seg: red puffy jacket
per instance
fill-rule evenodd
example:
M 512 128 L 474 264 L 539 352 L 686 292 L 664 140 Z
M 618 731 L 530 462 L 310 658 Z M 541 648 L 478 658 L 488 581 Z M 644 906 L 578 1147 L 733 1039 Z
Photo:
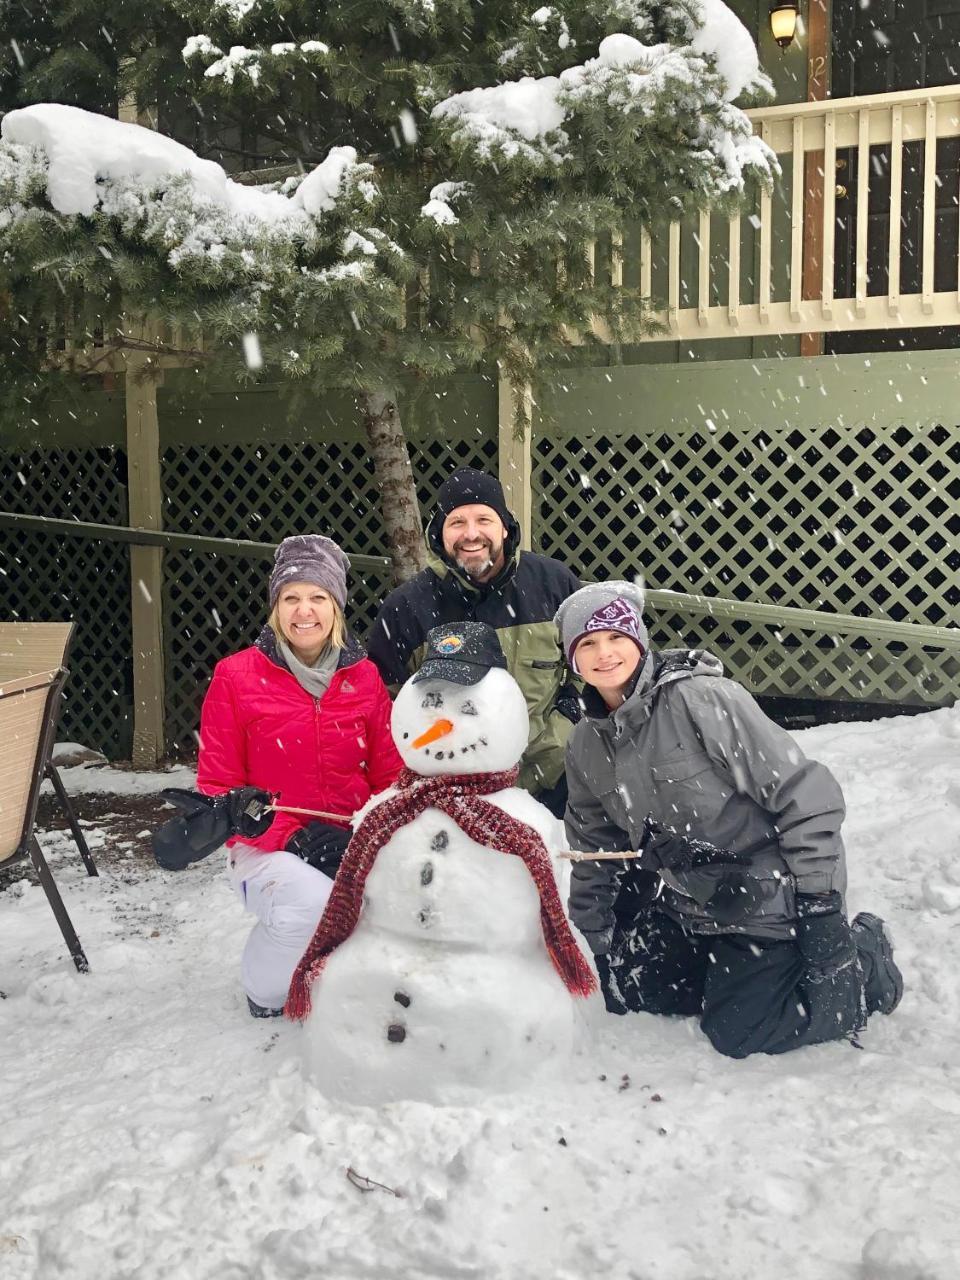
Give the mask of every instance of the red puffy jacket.
M 394 783 L 402 764 L 390 733 L 391 701 L 376 667 L 351 639 L 341 654 L 340 665 L 320 700 L 307 693 L 280 659 L 272 631 L 266 627 L 255 645 L 217 663 L 202 707 L 197 782 L 199 791 L 211 795 L 249 784 L 279 795 L 279 803 L 351 816 L 374 794 Z M 242 841 L 265 852 L 283 849 L 294 832 L 312 819 L 279 812 L 265 835 Z

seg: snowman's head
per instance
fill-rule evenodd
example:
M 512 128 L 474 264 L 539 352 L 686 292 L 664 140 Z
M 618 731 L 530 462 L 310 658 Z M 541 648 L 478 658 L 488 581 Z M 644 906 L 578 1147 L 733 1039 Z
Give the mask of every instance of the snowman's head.
M 529 720 L 525 698 L 518 684 L 506 670 L 493 667 L 477 683 L 467 684 L 436 678 L 407 680 L 395 700 L 392 716 L 392 735 L 406 767 L 423 776 L 500 771 L 516 766 L 528 744 Z
M 469 621 L 445 624 L 432 629 L 426 637 L 425 656 L 420 669 L 400 691 L 393 710 L 392 733 L 404 762 L 411 770 L 424 775 L 501 771 L 518 763 L 529 738 L 529 723 L 524 696 L 510 674 L 496 631 L 485 623 Z

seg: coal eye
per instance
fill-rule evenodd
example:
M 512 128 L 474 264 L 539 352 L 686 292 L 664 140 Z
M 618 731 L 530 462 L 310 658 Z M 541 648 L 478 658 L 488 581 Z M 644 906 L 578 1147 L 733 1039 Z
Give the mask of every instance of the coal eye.
M 423 709 L 437 708 L 442 707 L 443 703 L 442 694 L 437 690 L 426 693 L 421 704 Z
M 468 716 L 474 716 L 478 714 L 478 712 L 473 702 L 468 700 L 460 707 L 461 714 Z

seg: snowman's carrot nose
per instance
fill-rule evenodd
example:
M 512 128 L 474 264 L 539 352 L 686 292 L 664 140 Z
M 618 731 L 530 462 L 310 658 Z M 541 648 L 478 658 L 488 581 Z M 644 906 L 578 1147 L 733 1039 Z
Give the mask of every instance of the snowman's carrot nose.
M 412 747 L 416 749 L 426 746 L 453 731 L 454 727 L 453 723 L 447 719 L 442 718 L 437 720 L 422 734 L 412 742 Z

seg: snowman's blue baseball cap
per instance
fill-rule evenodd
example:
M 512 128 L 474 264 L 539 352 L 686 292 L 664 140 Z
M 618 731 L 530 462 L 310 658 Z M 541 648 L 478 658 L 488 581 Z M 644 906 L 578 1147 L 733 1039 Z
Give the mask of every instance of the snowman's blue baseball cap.
M 496 630 L 484 623 L 469 621 L 460 623 L 449 623 L 433 628 L 426 637 L 426 651 L 423 663 L 412 679 L 413 684 L 428 680 L 443 680 L 465 685 L 477 684 L 492 668 L 507 669 L 507 663 Z

